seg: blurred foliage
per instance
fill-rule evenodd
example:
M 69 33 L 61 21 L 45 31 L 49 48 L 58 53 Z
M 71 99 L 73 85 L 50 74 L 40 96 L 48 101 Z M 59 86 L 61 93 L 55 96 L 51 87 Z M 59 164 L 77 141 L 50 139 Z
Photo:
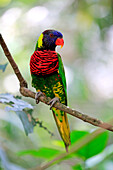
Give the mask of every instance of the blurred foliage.
M 30 57 L 34 50 L 39 34 L 44 30 L 50 28 L 56 29 L 62 32 L 64 36 L 65 44 L 64 48 L 61 51 L 58 47 L 57 51 L 61 54 L 65 67 L 68 91 L 68 102 L 70 107 L 81 111 L 104 121 L 111 119 L 113 114 L 113 33 L 113 3 L 111 0 L 105 1 L 107 0 L 69 0 L 71 1 L 65 0 L 49 0 L 45 1 L 35 0 L 0 0 L 0 31 L 7 44 L 10 51 L 21 71 L 28 83 L 30 89 L 34 90 L 31 86 L 31 81 L 29 65 Z M 41 103 L 36 106 L 33 100 L 22 97 L 22 99 L 14 98 L 15 102 L 10 101 L 6 102 L 10 111 L 6 109 L 5 110 L 6 104 L 0 104 L 0 165 L 1 169 L 19 170 L 31 168 L 41 164 L 45 160 L 48 158 L 52 159 L 56 155 L 64 151 L 64 147 L 61 141 L 54 121 L 47 106 Z M 109 139 L 107 133 L 105 132 L 99 136 L 81 149 L 73 156 L 49 168 L 50 170 L 67 169 L 77 169 L 75 170 L 88 169 L 109 170 L 113 169 L 113 148 L 112 146 L 113 136 L 111 132 L 109 132 Z M 18 97 L 19 94 L 19 84 L 17 79 L 12 70 L 11 66 L 3 63 L 7 63 L 7 61 L 2 50 L 0 50 L 0 94 L 4 94 L 8 97 L 8 93 Z M 69 116 L 68 115 L 71 131 L 72 145 L 83 136 L 89 134 L 89 131 L 92 131 L 95 127 Z M 26 103 L 33 108 L 28 108 L 25 104 L 25 108 L 21 108 L 20 104 L 16 102 L 19 100 L 24 104 Z M 29 126 L 29 120 L 27 115 L 29 115 L 33 118 L 31 124 L 34 126 Z M 38 118 L 39 123 L 36 127 L 32 124 Z M 52 137 L 47 133 L 48 129 L 54 133 Z M 23 133 L 26 128 L 26 133 L 34 131 L 27 136 Z M 18 105 L 21 110 L 16 110 L 17 116 L 14 112 Z M 78 164 L 75 165 L 75 158 L 79 158 Z M 10 99 L 14 97 L 13 96 L 8 98 Z M 30 128 L 28 131 L 28 125 Z M 28 124 L 24 123 L 27 121 Z
M 78 157 L 76 156 L 83 158 L 81 159 L 86 160 L 93 156 L 98 154 L 98 153 L 102 152 L 106 145 L 108 140 L 108 134 L 109 133 L 105 132 L 101 134 L 86 145 L 80 149 L 75 153 L 69 154 L 68 158 L 71 157 Z M 29 154 L 34 156 L 41 157 L 47 159 L 53 158 L 54 156 L 59 154 L 60 153 L 60 149 L 59 151 L 55 149 L 47 148 L 41 148 L 37 151 L 31 150 L 23 151 L 19 152 L 19 154 L 20 156 Z M 91 134 L 85 131 L 72 131 L 71 133 L 71 137 L 72 147 L 74 143 L 75 144 L 77 144 L 75 143 L 79 141 L 78 140 L 86 135 Z M 103 141 L 103 143 L 100 142 Z M 66 158 L 67 160 L 67 157 Z
M 32 114 L 33 110 L 33 106 L 27 102 L 26 102 L 20 99 L 22 98 L 18 96 L 15 97 L 12 95 L 8 93 L 4 94 L 0 94 L 0 103 L 1 103 L 5 104 L 10 105 L 5 108 L 7 112 L 8 111 L 15 111 L 16 115 L 17 114 L 21 121 L 23 125 L 26 135 L 30 134 L 28 133 L 33 133 L 33 129 L 35 125 L 36 127 L 36 124 L 39 124 L 39 128 L 40 127 L 44 129 L 50 134 L 53 136 L 53 133 L 48 130 L 47 128 L 42 125 L 42 122 L 34 118 L 33 118 Z
M 108 136 L 107 132 L 105 132 L 103 133 L 97 137 L 92 141 L 86 145 L 81 149 L 77 152 L 75 154 L 80 156 L 81 157 L 85 160 L 95 155 L 96 155 L 102 151 L 105 147 L 107 143 L 108 137 Z M 72 131 L 71 136 L 71 140 L 72 144 L 76 142 L 82 137 L 88 134 L 89 134 L 89 133 L 85 131 L 80 131 L 82 132 L 78 131 Z M 103 143 L 100 142 L 103 141 Z

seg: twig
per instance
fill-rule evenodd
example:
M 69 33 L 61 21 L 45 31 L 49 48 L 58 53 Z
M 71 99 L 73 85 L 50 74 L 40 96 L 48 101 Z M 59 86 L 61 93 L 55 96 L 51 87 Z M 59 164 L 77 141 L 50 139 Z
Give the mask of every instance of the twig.
M 16 64 L 11 55 L 4 40 L 3 39 L 1 33 L 0 36 L 0 43 L 6 56 L 8 59 L 17 77 L 20 83 L 20 92 L 23 96 L 27 97 L 31 97 L 31 98 L 35 99 L 35 94 L 37 94 L 33 92 L 27 88 L 25 87 L 27 87 L 27 83 L 26 82 L 22 76 L 17 65 Z M 69 107 L 57 102 L 54 106 L 56 108 L 60 110 L 64 111 L 69 114 L 82 120 L 91 124 L 95 126 L 102 127 L 100 128 L 106 129 L 110 131 L 113 131 L 113 126 L 109 124 L 95 118 L 89 116 L 78 111 L 74 110 L 70 108 Z M 48 105 L 48 104 L 51 99 L 48 97 L 44 96 L 40 96 L 39 99 L 42 102 Z

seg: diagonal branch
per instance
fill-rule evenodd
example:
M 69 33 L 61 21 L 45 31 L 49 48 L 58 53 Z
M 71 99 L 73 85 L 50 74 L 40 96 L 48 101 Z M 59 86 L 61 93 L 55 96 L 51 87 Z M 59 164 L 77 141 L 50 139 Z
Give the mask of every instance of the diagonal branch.
M 109 124 L 95 118 L 91 117 L 76 110 L 72 109 L 65 105 L 58 102 L 54 104 L 54 107 L 67 113 L 82 120 L 91 124 L 95 126 L 102 127 L 100 128 L 106 129 L 110 131 L 113 131 L 113 126 Z M 35 99 L 35 94 L 37 94 L 33 92 L 27 88 L 23 87 L 21 87 L 20 90 L 21 94 L 26 97 L 30 97 Z M 48 105 L 49 105 L 48 103 L 50 102 L 51 98 L 45 96 L 41 96 L 40 95 L 39 100 L 42 102 Z
M 27 97 L 31 97 L 31 98 L 35 99 L 35 94 L 37 94 L 33 92 L 27 88 L 27 84 L 19 70 L 18 66 L 17 65 L 11 55 L 3 38 L 2 37 L 1 33 L 0 36 L 0 43 L 4 52 L 12 67 L 20 83 L 20 92 L 23 96 Z M 95 126 L 102 127 L 100 128 L 106 129 L 110 131 L 113 131 L 113 126 L 109 124 L 95 118 L 89 116 L 76 110 L 69 108 L 69 107 L 57 102 L 58 103 L 55 103 L 54 107 L 60 110 L 64 111 L 69 114 L 82 120 L 91 124 Z M 50 104 L 48 104 L 51 99 L 48 97 L 44 96 L 40 96 L 39 99 L 42 102 L 48 105 Z

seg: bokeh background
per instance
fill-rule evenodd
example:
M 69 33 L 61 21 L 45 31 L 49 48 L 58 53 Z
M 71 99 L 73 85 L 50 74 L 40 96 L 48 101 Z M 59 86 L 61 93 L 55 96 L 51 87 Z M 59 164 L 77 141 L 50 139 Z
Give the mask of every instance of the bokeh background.
M 50 0 L 0 0 L 0 31 L 7 44 L 10 51 L 28 84 L 30 89 L 35 90 L 31 86 L 31 81 L 29 65 L 30 57 L 34 51 L 37 40 L 42 31 L 50 28 L 58 30 L 64 35 L 65 46 L 61 49 L 57 46 L 57 51 L 61 54 L 66 73 L 68 96 L 68 105 L 73 108 L 89 115 L 107 122 L 113 117 L 113 0 L 107 0 Z M 15 169 L 14 164 L 17 169 L 29 168 L 41 163 L 43 161 L 31 156 L 19 157 L 16 153 L 21 150 L 28 149 L 37 149 L 43 146 L 56 148 L 55 140 L 60 139 L 56 126 L 51 113 L 48 107 L 41 103 L 37 106 L 33 99 L 27 99 L 23 97 L 24 100 L 34 105 L 34 110 L 33 115 L 43 121 L 44 125 L 55 134 L 52 138 L 45 130 L 35 126 L 34 133 L 27 137 L 24 132 L 21 122 L 14 112 L 7 112 L 4 105 L 0 105 L 0 154 L 7 156 L 7 162 L 12 168 L 11 170 Z M 0 93 L 10 93 L 16 95 L 20 95 L 19 90 L 19 83 L 9 63 L 5 72 L 0 71 Z M 73 117 L 69 116 L 70 130 L 84 130 L 91 131 L 97 128 L 93 126 L 83 122 Z M 113 169 L 113 156 L 112 154 L 102 161 L 90 165 L 92 170 L 101 169 L 109 170 Z M 0 53 L 0 64 L 4 64 L 8 62 L 1 48 Z M 54 169 L 66 169 L 64 164 L 54 165 Z M 113 138 L 112 133 L 109 133 L 109 140 L 108 145 L 112 144 Z

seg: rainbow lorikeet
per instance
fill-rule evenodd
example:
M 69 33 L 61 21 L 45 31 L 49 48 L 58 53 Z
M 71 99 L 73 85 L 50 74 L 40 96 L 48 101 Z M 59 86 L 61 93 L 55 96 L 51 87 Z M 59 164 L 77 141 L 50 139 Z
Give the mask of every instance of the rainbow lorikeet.
M 66 149 L 66 151 L 68 151 L 68 147 L 70 144 L 70 131 L 67 116 L 65 112 L 57 109 L 53 107 L 55 102 L 59 100 L 61 103 L 67 105 L 67 100 L 66 81 L 65 74 L 63 65 L 61 57 L 58 53 L 56 53 L 55 49 L 57 45 L 61 45 L 61 48 L 64 44 L 63 35 L 59 32 L 55 30 L 45 30 L 39 37 L 39 38 L 37 42 L 35 50 L 32 56 L 31 55 L 30 66 L 30 70 L 32 78 L 32 86 L 37 89 L 35 90 L 39 93 L 36 94 L 36 100 L 38 104 L 38 97 L 43 94 L 42 93 L 48 97 L 52 98 L 51 103 L 50 101 L 51 107 L 51 109 L 58 128 L 60 134 L 62 139 L 64 142 Z

